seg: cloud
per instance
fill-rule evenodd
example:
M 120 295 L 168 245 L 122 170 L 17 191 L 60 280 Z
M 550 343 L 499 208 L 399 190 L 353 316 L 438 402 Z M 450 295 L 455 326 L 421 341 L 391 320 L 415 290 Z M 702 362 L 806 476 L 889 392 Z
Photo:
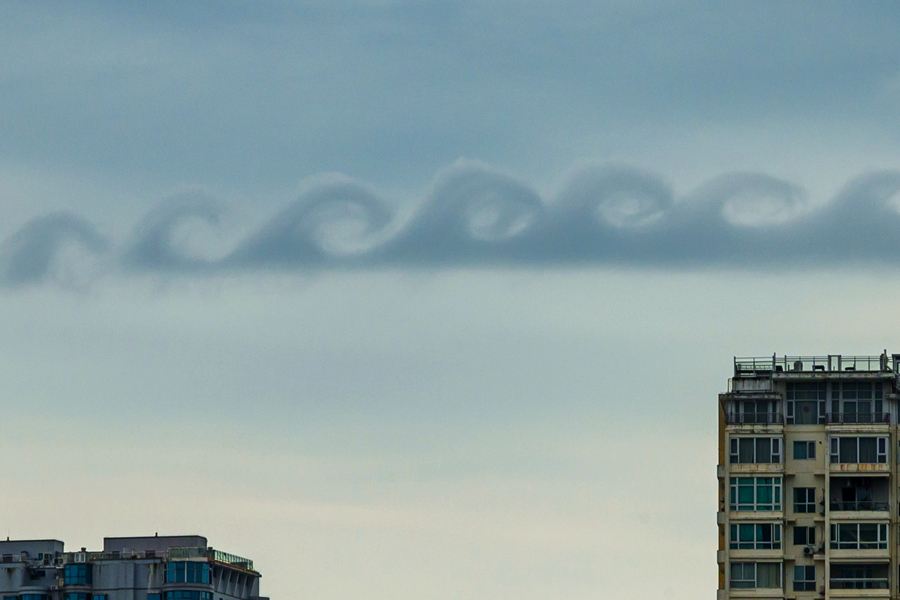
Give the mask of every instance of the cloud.
M 62 283 L 72 283 L 68 279 L 69 273 L 59 273 L 60 260 L 67 248 L 73 245 L 81 252 L 79 258 L 84 259 L 86 254 L 90 256 L 98 256 L 106 253 L 109 247 L 108 239 L 104 236 L 88 221 L 76 215 L 68 213 L 56 213 L 32 219 L 0 245 L 0 284 L 14 286 L 41 283 L 53 278 Z
M 483 163 L 463 160 L 439 171 L 425 200 L 413 211 L 402 212 L 367 185 L 340 174 L 326 174 L 308 181 L 299 198 L 231 247 L 219 253 L 199 250 L 196 230 L 182 227 L 193 219 L 215 228 L 228 209 L 209 195 L 196 190 L 173 198 L 149 213 L 115 250 L 111 263 L 119 274 L 213 275 L 217 273 L 382 268 L 427 268 L 604 265 L 639 267 L 782 267 L 863 263 L 900 264 L 900 206 L 900 171 L 868 172 L 852 180 L 828 204 L 813 206 L 801 186 L 765 174 L 741 172 L 716 177 L 680 198 L 662 176 L 630 166 L 584 166 L 573 173 L 553 198 L 544 198 L 532 187 Z M 73 241 L 94 255 L 109 251 L 108 241 L 88 221 L 72 214 L 55 214 L 32 220 L 5 242 L 3 281 L 14 286 L 48 281 L 63 244 Z

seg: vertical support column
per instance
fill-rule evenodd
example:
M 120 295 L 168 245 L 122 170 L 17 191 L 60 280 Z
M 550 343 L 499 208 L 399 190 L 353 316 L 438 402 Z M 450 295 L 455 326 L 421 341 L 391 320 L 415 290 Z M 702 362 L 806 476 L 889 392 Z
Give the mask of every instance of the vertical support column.
M 826 430 L 825 441 L 825 450 L 823 454 L 825 493 L 824 497 L 825 501 L 824 512 L 825 517 L 824 524 L 823 538 L 824 555 L 825 557 L 823 570 L 825 595 L 826 599 L 830 598 L 830 534 L 831 530 L 830 525 L 830 470 L 830 438 Z

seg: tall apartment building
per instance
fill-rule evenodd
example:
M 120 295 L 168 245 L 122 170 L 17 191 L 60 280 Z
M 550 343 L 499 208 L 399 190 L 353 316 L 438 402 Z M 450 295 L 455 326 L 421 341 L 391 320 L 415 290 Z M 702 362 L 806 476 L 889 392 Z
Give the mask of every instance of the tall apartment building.
M 103 551 L 93 553 L 83 548 L 78 552 L 65 552 L 63 542 L 58 540 L 0 541 L 0 600 L 269 600 L 259 596 L 260 573 L 255 570 L 251 560 L 222 552 L 207 545 L 207 539 L 201 536 L 105 537 Z
M 728 391 L 719 395 L 719 553 L 719 600 L 738 598 L 888 598 L 900 599 L 900 536 L 898 516 L 900 497 L 900 451 L 897 425 L 900 414 L 900 354 L 876 356 L 844 356 L 736 358 Z

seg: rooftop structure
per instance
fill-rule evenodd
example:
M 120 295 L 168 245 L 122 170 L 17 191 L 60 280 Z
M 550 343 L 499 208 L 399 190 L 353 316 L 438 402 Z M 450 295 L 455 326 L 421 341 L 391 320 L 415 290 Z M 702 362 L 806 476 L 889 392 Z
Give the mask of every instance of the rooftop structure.
M 718 511 L 719 541 L 719 600 L 743 598 L 814 599 L 899 598 L 900 560 L 898 526 L 900 479 L 898 468 L 898 418 L 900 411 L 900 354 L 873 356 L 778 356 L 734 359 L 734 374 L 725 393 L 719 395 Z
M 14 540 L 0 541 L 0 599 L 5 600 L 269 600 L 258 595 L 260 575 L 255 569 L 252 560 L 219 551 L 209 546 L 205 537 L 199 536 L 105 537 L 102 551 L 88 551 L 85 547 L 76 552 L 65 552 L 63 542 L 58 540 Z

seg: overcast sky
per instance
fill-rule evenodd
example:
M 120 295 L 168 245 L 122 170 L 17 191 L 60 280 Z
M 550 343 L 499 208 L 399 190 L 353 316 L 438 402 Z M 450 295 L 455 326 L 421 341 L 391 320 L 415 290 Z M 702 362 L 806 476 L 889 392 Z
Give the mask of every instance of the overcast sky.
M 202 533 L 216 548 L 255 559 L 265 596 L 311 600 L 701 598 L 716 588 L 716 394 L 726 388 L 734 355 L 896 353 L 900 211 L 900 11 L 892 2 L 703 2 L 554 0 L 23 2 L 0 3 L 0 367 L 5 434 L 0 437 L 0 521 L 12 538 L 58 537 L 70 548 L 101 548 L 102 536 Z

